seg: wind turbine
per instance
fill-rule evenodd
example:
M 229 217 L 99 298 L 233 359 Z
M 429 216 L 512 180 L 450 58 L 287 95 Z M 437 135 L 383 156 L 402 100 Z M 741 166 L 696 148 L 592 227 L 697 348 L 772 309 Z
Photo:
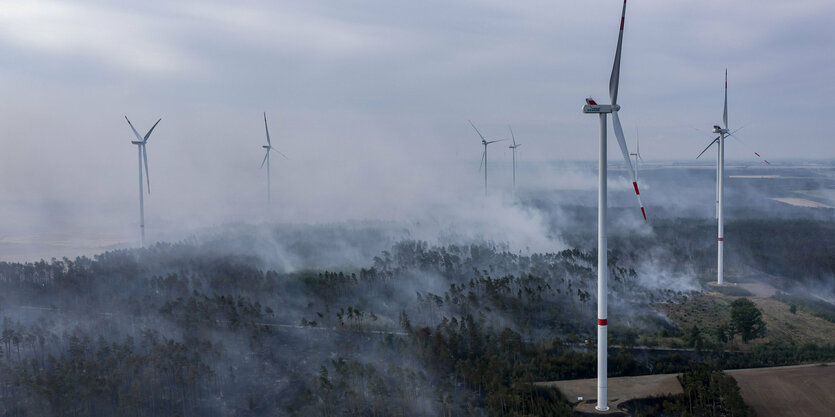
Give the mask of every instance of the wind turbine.
M 126 115 L 125 117 L 128 123 L 136 137 L 137 141 L 131 141 L 131 143 L 137 145 L 138 153 L 139 177 L 139 192 L 140 214 L 140 247 L 144 247 L 145 243 L 144 214 L 143 184 L 142 180 L 143 176 L 143 159 L 144 161 L 144 170 L 148 188 L 148 192 L 150 195 L 150 187 L 148 171 L 148 164 L 147 159 L 146 144 L 151 134 L 157 125 L 161 120 L 161 118 L 155 123 L 145 135 L 144 137 L 140 136 Z
M 480 170 L 483 165 L 484 171 L 484 179 L 485 195 L 489 194 L 488 193 L 487 178 L 488 180 L 487 171 L 487 148 L 489 144 L 502 141 L 506 139 L 501 139 L 497 140 L 487 141 L 480 132 L 470 120 L 469 122 L 475 130 L 482 140 L 482 144 L 484 147 L 480 165 Z
M 270 136 L 267 124 L 266 114 L 264 112 L 264 121 L 266 134 L 267 144 L 261 147 L 266 149 L 265 156 L 262 162 L 261 166 L 262 168 L 266 162 L 267 170 L 267 189 L 268 203 L 271 199 L 270 192 L 271 192 L 270 179 L 270 151 L 274 151 L 278 153 L 286 159 L 288 159 L 286 155 L 271 146 Z
M 515 136 L 512 130 L 512 127 L 509 126 L 512 138 L 513 144 L 508 147 L 512 150 L 513 156 L 513 183 L 514 197 L 516 193 L 516 152 L 517 148 L 523 144 L 517 144 L 515 140 Z
M 636 181 L 637 181 L 639 173 L 638 164 L 639 158 L 642 162 L 643 160 L 640 153 L 639 140 L 638 130 L 636 127 L 636 152 L 628 154 L 635 157 L 635 177 Z
M 721 285 L 724 281 L 723 272 L 724 222 L 723 214 L 724 192 L 724 152 L 725 138 L 734 134 L 738 129 L 731 133 L 728 128 L 727 84 L 727 68 L 725 74 L 724 100 L 723 123 L 724 127 L 714 124 L 712 132 L 719 135 L 698 155 L 701 156 L 705 152 L 714 144 L 718 144 L 717 153 L 717 202 L 718 244 L 717 283 Z M 755 155 L 760 156 L 755 151 Z
M 599 147 L 599 183 L 598 232 L 598 318 L 597 322 L 598 338 L 597 402 L 596 409 L 602 411 L 608 410 L 607 401 L 607 301 L 608 272 L 607 251 L 607 141 L 606 114 L 611 113 L 614 131 L 622 152 L 623 157 L 633 179 L 633 185 L 645 222 L 646 216 L 639 192 L 636 177 L 632 165 L 617 111 L 621 108 L 617 104 L 617 100 L 623 32 L 625 20 L 626 0 L 624 0 L 615 57 L 609 84 L 609 91 L 611 104 L 598 104 L 591 98 L 586 98 L 586 104 L 582 109 L 583 113 L 599 115 L 600 132 Z

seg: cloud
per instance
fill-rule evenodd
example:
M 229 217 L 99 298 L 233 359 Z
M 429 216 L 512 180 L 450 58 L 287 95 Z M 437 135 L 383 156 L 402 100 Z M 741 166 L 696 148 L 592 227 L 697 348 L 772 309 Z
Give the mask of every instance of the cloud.
M 199 2 L 177 7 L 178 11 L 190 17 L 200 20 L 200 26 L 206 25 L 220 32 L 222 37 L 232 37 L 235 43 L 263 52 L 286 52 L 332 58 L 374 52 L 380 53 L 396 44 L 391 29 L 369 24 L 364 24 L 327 16 L 311 14 L 299 10 L 272 8 L 265 5 L 246 5 L 218 2 Z
M 5 1 L 0 4 L 4 12 L 0 14 L 0 31 L 2 38 L 32 53 L 52 54 L 59 57 L 91 60 L 101 65 L 115 67 L 125 71 L 158 74 L 184 73 L 199 70 L 200 66 L 197 58 L 189 55 L 169 40 L 177 34 L 176 23 L 163 17 L 127 9 L 121 10 L 69 1 L 28 0 L 24 2 Z
M 81 216 L 123 215 L 118 224 L 137 218 L 135 150 L 123 114 L 145 129 L 162 116 L 148 149 L 153 193 L 145 202 L 149 230 L 254 217 L 264 211 L 265 172 L 259 169 L 264 138 L 262 112 L 267 111 L 274 144 L 291 158 L 272 165 L 275 218 L 281 221 L 320 221 L 379 217 L 400 219 L 445 201 L 457 212 L 456 199 L 481 199 L 480 142 L 466 120 L 472 119 L 487 137 L 506 137 L 511 124 L 520 143 L 520 185 L 536 192 L 593 189 L 597 173 L 553 162 L 597 160 L 597 121 L 579 111 L 585 96 L 606 97 L 620 14 L 620 1 L 555 2 L 455 1 L 392 2 L 388 0 L 333 1 L 149 1 L 129 3 L 101 1 L 0 1 L 0 146 L 0 195 L 18 204 L 44 207 L 55 202 L 84 207 Z M 751 146 L 727 145 L 727 159 L 748 158 L 752 147 L 773 162 L 792 157 L 835 157 L 833 142 L 825 140 L 835 128 L 826 101 L 835 91 L 828 73 L 835 63 L 830 45 L 835 41 L 835 6 L 831 1 L 691 2 L 654 0 L 628 3 L 619 113 L 631 147 L 636 126 L 641 131 L 641 151 L 647 160 L 693 159 L 711 137 L 692 129 L 695 125 L 707 130 L 722 117 L 722 72 L 729 67 L 730 127 L 748 126 L 738 134 Z M 490 150 L 491 182 L 498 189 L 509 189 L 510 152 L 503 146 Z M 610 176 L 613 190 L 631 190 L 620 173 Z M 613 138 L 608 159 L 614 164 L 622 160 Z M 514 210 L 495 206 L 482 220 Z M 530 218 L 518 227 L 530 230 L 539 221 Z

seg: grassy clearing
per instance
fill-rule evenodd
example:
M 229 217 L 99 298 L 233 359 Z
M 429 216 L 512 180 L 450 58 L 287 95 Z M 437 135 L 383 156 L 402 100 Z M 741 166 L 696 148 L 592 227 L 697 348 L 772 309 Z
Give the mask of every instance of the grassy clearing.
M 775 299 L 790 305 L 794 304 L 799 309 L 808 313 L 826 320 L 835 323 L 835 305 L 830 304 L 822 300 L 812 299 L 792 294 L 788 294 L 779 292 L 772 297 Z
M 754 345 L 770 342 L 775 342 L 802 345 L 807 343 L 826 344 L 835 344 L 835 324 L 800 309 L 794 314 L 790 313 L 790 304 L 772 298 L 750 298 L 761 311 L 766 325 L 766 337 L 753 340 L 745 345 L 737 334 L 733 342 L 724 345 L 728 349 L 750 350 Z M 657 308 L 671 319 L 685 332 L 694 326 L 698 327 L 709 342 L 718 342 L 716 335 L 719 327 L 730 322 L 730 304 L 736 297 L 713 292 L 707 292 L 689 297 L 686 302 L 675 304 L 670 303 L 658 304 Z M 681 337 L 661 338 L 661 345 L 673 346 L 684 341 Z

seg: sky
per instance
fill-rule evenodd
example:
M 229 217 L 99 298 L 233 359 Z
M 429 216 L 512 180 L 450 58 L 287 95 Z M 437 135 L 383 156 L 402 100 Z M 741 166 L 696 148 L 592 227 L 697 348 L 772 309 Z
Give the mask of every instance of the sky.
M 467 121 L 472 120 L 488 138 L 506 138 L 511 124 L 519 142 L 521 161 L 588 161 L 597 159 L 597 121 L 579 111 L 587 95 L 606 103 L 621 6 L 620 0 L 559 1 L 435 0 L 408 2 L 386 0 L 346 1 L 145 1 L 141 2 L 25 0 L 0 2 L 0 192 L 5 202 L 54 201 L 69 204 L 95 204 L 100 213 L 135 212 L 137 169 L 132 134 L 124 119 L 126 114 L 143 134 L 158 118 L 163 119 L 148 142 L 151 188 L 149 216 L 160 215 L 163 200 L 197 216 L 210 206 L 236 212 L 265 187 L 261 163 L 264 140 L 263 112 L 267 112 L 273 144 L 290 158 L 273 157 L 273 196 L 302 202 L 288 218 L 325 206 L 363 215 L 362 203 L 393 195 L 400 199 L 441 192 L 453 176 L 477 184 L 481 143 Z M 628 4 L 619 95 L 620 115 L 631 147 L 639 131 L 642 155 L 649 160 L 690 160 L 712 139 L 708 129 L 721 120 L 724 70 L 729 72 L 729 122 L 743 142 L 728 142 L 727 158 L 747 160 L 755 149 L 775 163 L 796 158 L 835 158 L 829 100 L 835 93 L 831 75 L 835 66 L 835 4 L 831 0 L 765 1 L 722 1 L 634 0 Z M 506 162 L 512 157 L 504 145 L 491 148 L 491 160 Z M 621 157 L 613 140 L 608 145 L 611 161 Z

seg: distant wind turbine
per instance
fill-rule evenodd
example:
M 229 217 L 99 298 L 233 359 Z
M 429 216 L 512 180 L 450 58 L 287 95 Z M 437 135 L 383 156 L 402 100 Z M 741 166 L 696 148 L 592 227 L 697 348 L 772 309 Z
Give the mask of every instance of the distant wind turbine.
M 509 126 L 512 138 L 513 144 L 508 147 L 512 150 L 513 156 L 513 186 L 514 196 L 516 193 L 516 152 L 517 148 L 523 144 L 517 144 L 515 140 L 515 136 L 512 130 L 512 127 Z
M 148 188 L 148 192 L 150 195 L 150 184 L 149 180 L 146 144 L 151 134 L 157 125 L 161 120 L 161 118 L 155 123 L 145 135 L 144 137 L 140 136 L 126 115 L 125 117 L 128 123 L 136 137 L 137 141 L 131 141 L 131 143 L 137 145 L 138 153 L 139 175 L 139 192 L 140 214 L 140 247 L 145 247 L 145 241 L 144 207 L 143 184 L 143 159 L 144 161 L 144 170 Z
M 723 284 L 724 280 L 723 272 L 724 258 L 723 260 L 724 238 L 724 220 L 723 216 L 724 194 L 724 154 L 725 138 L 729 136 L 734 137 L 734 133 L 741 129 L 730 132 L 728 128 L 727 80 L 727 68 L 725 74 L 724 100 L 723 123 L 724 127 L 714 124 L 712 132 L 719 135 L 712 141 L 708 145 L 697 157 L 697 159 L 709 149 L 713 144 L 718 144 L 717 152 L 716 201 L 717 205 L 716 212 L 718 227 L 718 241 L 717 284 Z M 754 152 L 757 157 L 761 156 L 758 153 Z
M 288 159 L 286 155 L 276 149 L 272 147 L 268 128 L 267 123 L 266 115 L 264 112 L 264 121 L 266 134 L 267 144 L 261 147 L 266 149 L 265 156 L 262 162 L 261 166 L 262 168 L 266 162 L 267 170 L 267 189 L 268 203 L 271 199 L 270 171 L 270 152 L 273 151 L 278 153 L 286 159 Z
M 489 194 L 488 193 L 487 157 L 487 148 L 489 144 L 506 140 L 507 139 L 501 139 L 497 140 L 487 141 L 480 132 L 470 120 L 469 122 L 475 130 L 482 140 L 482 144 L 484 147 L 480 165 L 480 170 L 483 166 L 484 172 L 484 183 L 485 195 Z
M 598 318 L 597 322 L 598 336 L 597 402 L 596 409 L 602 411 L 608 410 L 607 401 L 607 355 L 608 351 L 607 334 L 607 292 L 608 280 L 607 239 L 607 143 L 606 114 L 611 112 L 614 131 L 622 152 L 623 157 L 633 179 L 633 185 L 645 222 L 646 216 L 639 192 L 636 177 L 634 172 L 618 115 L 620 107 L 617 103 L 623 32 L 625 20 L 626 0 L 624 0 L 615 57 L 609 84 L 611 105 L 598 104 L 591 98 L 586 99 L 586 104 L 582 110 L 585 114 L 599 114 L 600 132 L 599 159 L 599 183 L 598 232 Z
M 640 144 L 639 139 L 638 130 L 636 127 L 636 152 L 632 153 L 630 153 L 630 156 L 634 156 L 635 162 L 635 177 L 636 181 L 638 180 L 639 176 L 639 171 L 638 167 L 639 161 L 643 161 L 642 157 L 640 153 Z

